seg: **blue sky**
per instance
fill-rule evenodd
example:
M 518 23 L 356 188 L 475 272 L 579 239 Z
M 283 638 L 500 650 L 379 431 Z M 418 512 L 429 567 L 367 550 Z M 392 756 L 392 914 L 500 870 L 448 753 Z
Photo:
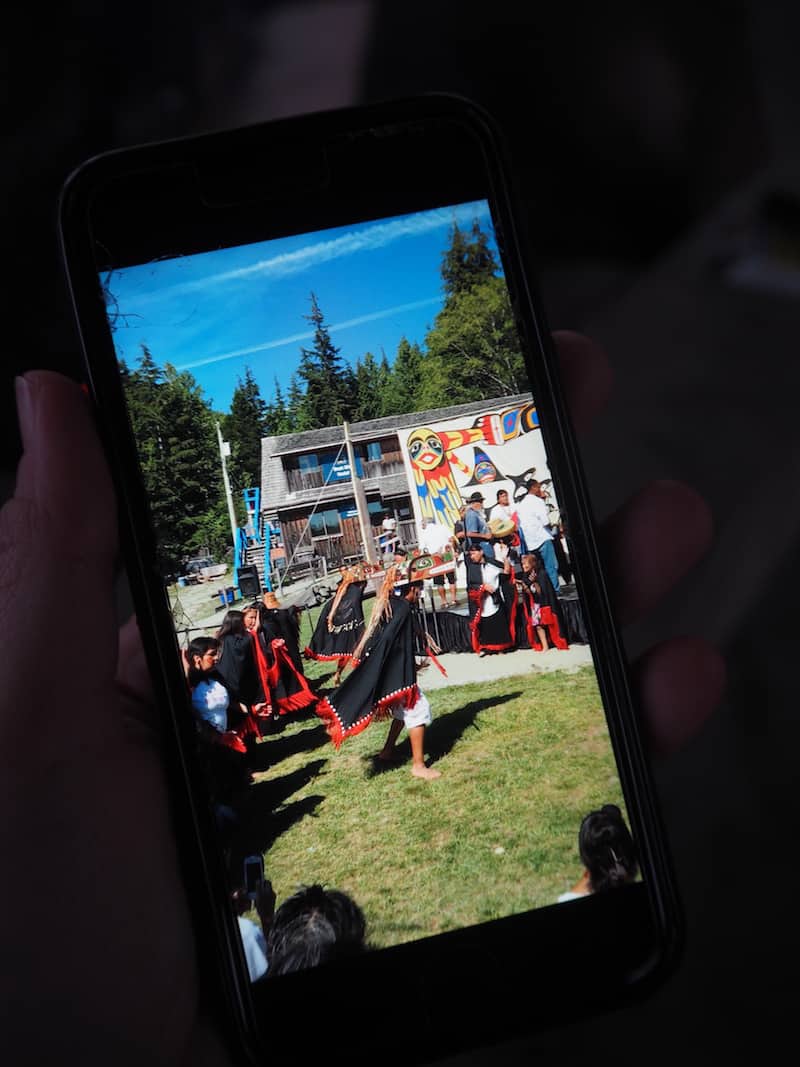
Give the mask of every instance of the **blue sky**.
M 266 401 L 272 396 L 275 375 L 285 390 L 300 359 L 300 346 L 310 344 L 311 333 L 303 315 L 310 311 L 309 294 L 313 289 L 343 360 L 352 364 L 368 350 L 380 357 L 382 346 L 391 362 L 402 335 L 420 343 L 442 305 L 440 260 L 454 218 L 465 229 L 477 217 L 496 251 L 488 204 L 482 201 L 412 214 L 135 266 L 113 272 L 108 285 L 119 307 L 114 338 L 118 356 L 136 367 L 145 343 L 160 366 L 167 362 L 191 372 L 217 410 L 227 410 L 238 379 L 249 365 Z

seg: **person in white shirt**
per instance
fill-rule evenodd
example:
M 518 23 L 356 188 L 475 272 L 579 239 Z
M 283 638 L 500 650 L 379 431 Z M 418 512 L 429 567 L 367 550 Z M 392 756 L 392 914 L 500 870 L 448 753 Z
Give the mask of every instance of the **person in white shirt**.
M 556 594 L 558 594 L 559 584 L 558 570 L 552 535 L 549 528 L 550 517 L 543 495 L 540 483 L 536 479 L 529 481 L 527 495 L 517 504 L 517 513 L 521 529 L 529 552 L 538 552 Z
M 507 521 L 516 522 L 515 518 L 509 503 L 509 493 L 505 490 L 501 489 L 497 491 L 497 503 L 492 507 L 489 518 L 490 522 L 495 519 L 503 519 Z
M 419 547 L 423 552 L 433 554 L 441 554 L 449 549 L 453 551 L 454 557 L 457 550 L 454 541 L 454 534 L 441 524 L 433 520 L 423 518 L 421 525 L 422 532 L 419 541 Z M 444 585 L 446 576 L 451 592 L 451 604 L 455 605 L 457 601 L 456 574 L 455 568 L 450 572 L 433 576 L 433 586 L 438 588 L 442 606 L 446 606 L 447 602 Z

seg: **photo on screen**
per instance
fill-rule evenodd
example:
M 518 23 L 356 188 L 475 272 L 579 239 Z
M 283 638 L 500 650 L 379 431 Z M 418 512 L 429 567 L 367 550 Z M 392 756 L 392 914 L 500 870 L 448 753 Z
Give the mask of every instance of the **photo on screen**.
M 187 716 L 192 716 L 251 978 L 265 981 L 319 958 L 298 933 L 304 914 L 325 915 L 328 951 L 342 954 L 379 949 L 590 895 L 636 879 L 638 869 L 559 506 L 507 291 L 488 202 L 477 201 L 127 267 L 101 276 L 187 686 Z

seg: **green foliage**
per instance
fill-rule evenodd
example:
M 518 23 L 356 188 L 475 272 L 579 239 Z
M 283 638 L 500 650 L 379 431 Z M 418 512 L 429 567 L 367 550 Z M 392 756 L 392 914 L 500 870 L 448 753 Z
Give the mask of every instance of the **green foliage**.
M 218 557 L 224 555 L 230 537 L 213 412 L 191 374 L 178 372 L 169 364 L 160 369 L 144 345 L 138 370 L 125 367 L 123 378 L 157 539 L 160 565 L 165 572 L 177 569 L 182 559 L 205 546 Z
M 339 424 L 348 414 L 354 387 L 353 373 L 343 366 L 338 348 L 333 344 L 316 296 L 311 292 L 311 313 L 303 317 L 314 326 L 313 348 L 302 348 L 298 376 L 304 387 L 298 413 L 299 429 L 309 429 Z
M 241 500 L 242 490 L 260 485 L 261 441 L 267 431 L 267 406 L 260 393 L 259 388 L 248 366 L 243 382 L 240 378 L 232 397 L 230 414 L 222 419 L 222 433 L 231 445 L 231 455 L 227 465 L 235 500 Z
M 424 358 L 422 351 L 417 343 L 412 344 L 403 336 L 399 343 L 392 370 L 391 385 L 391 396 L 387 398 L 387 414 L 399 414 L 415 410 L 419 407 L 419 399 Z
M 454 221 L 450 234 L 450 243 L 443 253 L 441 272 L 446 301 L 446 306 L 454 298 L 496 275 L 498 268 L 494 255 L 489 246 L 487 234 L 481 230 L 478 220 L 474 218 L 469 238 Z
M 424 361 L 424 371 L 418 397 L 419 407 L 432 407 L 525 392 L 529 387 L 506 286 L 502 277 L 489 277 L 452 296 L 437 317 L 425 340 L 427 352 Z
M 366 352 L 363 358 L 357 360 L 353 377 L 354 387 L 349 406 L 348 418 L 353 422 L 377 418 L 388 413 L 385 409 L 385 403 L 390 391 L 391 372 L 385 356 L 379 362 L 371 352 Z

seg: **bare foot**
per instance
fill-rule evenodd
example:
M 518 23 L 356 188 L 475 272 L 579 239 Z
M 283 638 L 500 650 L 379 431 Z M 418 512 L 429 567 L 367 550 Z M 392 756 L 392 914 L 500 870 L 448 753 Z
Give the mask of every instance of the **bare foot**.
M 411 773 L 414 776 L 422 779 L 429 780 L 435 779 L 441 777 L 441 772 L 433 768 L 430 768 L 424 765 L 418 766 L 412 766 Z
M 376 754 L 375 759 L 381 762 L 392 764 L 396 763 L 398 759 L 396 752 L 394 750 L 387 752 L 382 750 Z

